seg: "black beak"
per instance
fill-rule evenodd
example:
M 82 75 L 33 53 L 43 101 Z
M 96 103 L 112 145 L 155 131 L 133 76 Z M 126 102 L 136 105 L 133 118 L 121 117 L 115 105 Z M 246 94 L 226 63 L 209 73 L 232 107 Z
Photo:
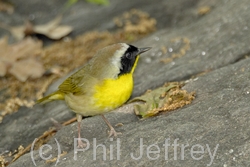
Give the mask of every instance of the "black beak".
M 138 54 L 144 53 L 145 52 L 151 49 L 151 47 L 147 47 L 143 48 L 139 48 L 138 50 Z

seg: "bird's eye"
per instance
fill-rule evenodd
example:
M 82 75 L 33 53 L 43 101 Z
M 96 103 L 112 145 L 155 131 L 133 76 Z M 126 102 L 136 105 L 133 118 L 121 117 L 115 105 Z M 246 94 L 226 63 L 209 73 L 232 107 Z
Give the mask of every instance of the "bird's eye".
M 126 55 L 126 58 L 131 59 L 132 59 L 132 54 L 130 53 L 126 53 L 125 57 Z

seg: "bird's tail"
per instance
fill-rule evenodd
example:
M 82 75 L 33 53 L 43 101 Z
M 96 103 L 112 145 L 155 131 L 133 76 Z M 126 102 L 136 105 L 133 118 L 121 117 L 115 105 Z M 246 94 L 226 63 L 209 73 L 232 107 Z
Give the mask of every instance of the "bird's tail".
M 49 94 L 49 95 L 42 98 L 38 100 L 37 101 L 36 103 L 44 104 L 48 102 L 50 102 L 56 100 L 64 100 L 64 93 L 59 91 L 56 91 L 56 92 Z

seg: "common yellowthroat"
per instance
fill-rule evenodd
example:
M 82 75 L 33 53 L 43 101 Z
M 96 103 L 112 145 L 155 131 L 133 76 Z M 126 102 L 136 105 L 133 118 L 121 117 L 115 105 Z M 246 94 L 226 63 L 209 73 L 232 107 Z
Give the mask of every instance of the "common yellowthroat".
M 126 102 L 132 94 L 133 86 L 133 73 L 137 65 L 138 60 L 141 53 L 148 51 L 151 47 L 140 48 L 124 43 L 118 43 L 106 47 L 98 51 L 94 57 L 79 70 L 66 79 L 58 88 L 58 90 L 51 94 L 37 101 L 39 103 L 46 103 L 55 100 L 65 100 L 66 103 L 71 110 L 76 113 L 78 124 L 78 147 L 84 147 L 85 144 L 81 142 L 80 125 L 82 120 L 82 116 L 87 116 L 102 115 L 102 117 L 110 129 L 109 136 L 115 135 L 116 137 L 117 133 L 103 114 L 112 110 L 120 106 Z

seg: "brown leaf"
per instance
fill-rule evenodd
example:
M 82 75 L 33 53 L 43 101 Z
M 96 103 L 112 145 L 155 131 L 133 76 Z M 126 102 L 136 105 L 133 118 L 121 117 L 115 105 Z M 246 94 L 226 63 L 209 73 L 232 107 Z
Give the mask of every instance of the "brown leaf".
M 5 76 L 7 72 L 8 72 L 14 76 L 21 81 L 26 81 L 28 77 L 33 78 L 37 78 L 44 74 L 44 69 L 41 63 L 37 61 L 35 57 L 41 52 L 42 44 L 40 41 L 34 40 L 31 38 L 26 38 L 23 40 L 15 44 L 9 45 L 8 46 L 7 40 L 6 36 L 5 38 L 0 39 L 0 76 Z
M 11 63 L 16 61 L 20 59 L 26 58 L 35 55 L 37 51 L 39 51 L 42 46 L 42 44 L 40 41 L 36 41 L 31 38 L 27 38 L 17 43 L 10 45 L 7 44 L 7 38 L 5 38 L 0 40 L 0 54 L 1 52 L 0 58 L 5 61 Z
M 61 21 L 62 17 L 60 15 L 53 20 L 48 23 L 47 24 L 34 26 L 34 32 L 39 33 L 37 34 L 42 34 L 52 39 L 59 39 L 67 35 L 72 31 L 72 27 L 70 26 L 65 26 L 59 25 Z
M 12 67 L 9 71 L 12 75 L 13 75 L 19 80 L 23 82 L 27 80 L 29 77 L 34 79 L 37 78 L 41 77 L 45 71 L 43 67 L 40 62 L 39 62 L 33 58 L 23 60 L 15 62 Z
M 137 97 L 129 101 L 130 102 L 141 102 L 134 104 L 134 106 L 135 114 L 141 116 L 144 118 L 150 117 L 155 115 L 159 113 L 160 112 L 167 111 L 171 111 L 184 106 L 191 103 L 194 99 L 195 97 L 195 93 L 193 92 L 189 93 L 185 90 L 181 89 L 182 83 L 174 82 L 169 82 L 171 83 L 167 83 L 162 87 L 160 87 L 154 90 L 146 92 L 145 94 L 139 97 Z
M 0 60 L 1 64 L 5 64 L 3 65 L 1 65 L 1 69 L 0 73 L 5 75 L 6 71 L 8 66 L 10 66 L 11 62 L 15 61 L 14 60 L 13 56 L 11 56 L 9 55 L 10 51 L 10 48 L 8 44 L 8 39 L 6 36 L 0 39 Z
M 30 21 L 26 21 L 24 25 L 19 26 L 11 27 L 2 23 L 1 25 L 0 23 L 0 27 L 7 30 L 8 32 L 9 30 L 11 34 L 15 37 L 17 41 L 19 41 L 25 38 L 25 36 L 31 35 L 36 33 L 33 30 L 33 25 Z
M 21 59 L 33 56 L 37 53 L 36 52 L 40 51 L 40 50 L 42 46 L 42 42 L 37 40 L 35 40 L 31 38 L 27 38 L 21 41 L 16 44 L 12 45 L 12 47 L 10 49 L 10 53 L 15 60 Z
M 57 40 L 62 38 L 69 34 L 74 29 L 70 26 L 64 25 L 60 25 L 61 19 L 62 21 L 62 16 L 57 16 L 56 18 L 45 24 L 39 25 L 33 25 L 31 22 L 27 21 L 26 21 L 24 25 L 19 26 L 11 27 L 2 23 L 0 23 L 0 27 L 7 30 L 8 31 L 18 40 L 20 40 L 24 39 L 25 36 L 28 36 L 34 34 L 41 34 L 47 36 L 48 38 Z
M 23 24 L 22 26 L 10 27 L 9 30 L 11 33 L 18 41 L 23 39 L 25 36 L 25 32 L 24 34 L 25 30 L 25 26 Z
M 4 37 L 0 39 L 0 77 L 2 77 L 6 75 L 7 71 L 7 70 L 8 64 L 9 66 L 8 60 L 5 55 L 8 49 L 8 46 L 7 42 L 8 38 L 6 37 Z
M 5 36 L 4 37 L 0 39 L 0 45 L 3 46 L 7 46 L 8 44 L 7 40 L 8 42 L 8 38 L 9 37 Z M 1 49 L 1 48 L 0 47 L 0 49 Z
M 0 1 L 0 11 L 7 12 L 8 14 L 12 14 L 14 12 L 14 8 L 12 4 L 8 3 L 9 2 Z
M 45 34 L 57 27 L 60 23 L 62 19 L 62 18 L 61 16 L 57 16 L 56 18 L 47 23 L 42 25 L 38 25 L 34 27 L 34 30 L 38 33 Z
M 52 30 L 48 32 L 47 32 L 46 36 L 52 39 L 60 39 L 65 36 L 69 34 L 72 30 L 72 27 L 68 26 L 60 26 L 58 27 L 57 27 Z
M 0 77 L 2 77 L 6 75 L 7 71 L 7 67 L 5 63 L 1 61 L 0 62 Z

